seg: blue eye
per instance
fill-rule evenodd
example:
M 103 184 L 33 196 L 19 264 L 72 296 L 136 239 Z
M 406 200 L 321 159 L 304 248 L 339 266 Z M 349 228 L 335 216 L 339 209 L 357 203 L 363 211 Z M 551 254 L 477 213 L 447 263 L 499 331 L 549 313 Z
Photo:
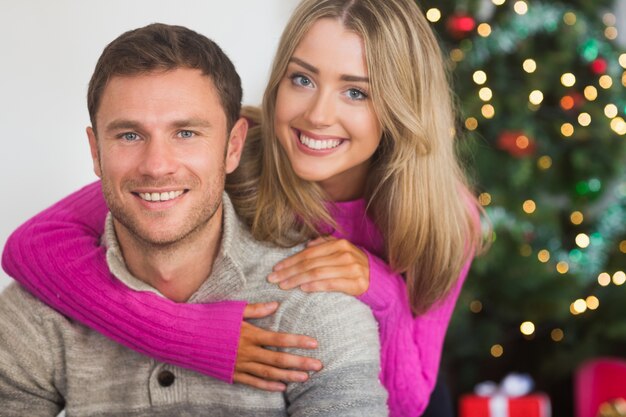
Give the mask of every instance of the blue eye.
M 136 141 L 139 137 L 136 133 L 130 132 L 126 132 L 121 135 L 121 138 L 125 140 L 126 141 L 133 142 L 131 141 Z
M 179 132 L 179 137 L 186 139 L 192 138 L 194 136 L 194 132 L 188 130 L 184 130 Z
M 312 81 L 307 77 L 303 75 L 299 74 L 295 74 L 291 76 L 290 77 L 290 78 L 293 84 L 297 86 L 308 87 L 312 86 Z
M 360 90 L 355 88 L 350 88 L 352 89 L 347 90 L 346 95 L 352 100 L 364 100 L 368 98 L 368 95 L 364 92 Z

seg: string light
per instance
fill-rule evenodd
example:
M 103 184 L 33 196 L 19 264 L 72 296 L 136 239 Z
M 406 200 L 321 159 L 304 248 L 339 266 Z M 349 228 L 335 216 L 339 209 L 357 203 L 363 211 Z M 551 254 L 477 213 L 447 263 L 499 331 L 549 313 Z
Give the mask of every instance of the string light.
M 568 263 L 564 261 L 561 261 L 557 263 L 556 268 L 557 272 L 558 272 L 561 274 L 565 274 L 569 271 L 569 267 Z
M 488 37 L 491 33 L 492 31 L 491 26 L 487 23 L 481 23 L 477 28 L 477 32 L 480 36 L 484 37 Z
M 566 12 L 563 17 L 564 23 L 571 26 L 575 24 L 577 19 L 575 13 L 571 12 Z
M 597 89 L 593 86 L 586 86 L 584 90 L 584 95 L 586 99 L 590 101 L 594 101 L 597 97 L 598 93 Z
M 550 168 L 552 165 L 552 159 L 550 156 L 544 155 L 539 158 L 537 162 L 538 167 L 542 170 L 546 170 Z
M 607 272 L 603 272 L 599 274 L 597 279 L 599 285 L 604 287 L 608 286 L 611 282 L 611 277 Z
M 575 211 L 571 213 L 570 217 L 570 221 L 575 225 L 579 225 L 583 222 L 584 218 L 583 214 L 579 211 Z
M 515 2 L 513 7 L 515 12 L 520 15 L 525 15 L 528 11 L 528 6 L 526 2 L 522 0 L 520 0 Z
M 626 133 L 626 122 L 623 118 L 619 117 L 615 117 L 615 118 L 611 120 L 610 125 L 611 129 L 620 135 L 625 135 Z
M 438 22 L 441 18 L 441 13 L 439 9 L 435 8 L 431 8 L 427 10 L 426 15 L 427 19 L 431 22 L 434 23 Z
M 478 122 L 476 118 L 472 117 L 468 117 L 465 121 L 465 126 L 468 130 L 473 131 L 478 128 Z
M 622 84 L 625 88 L 626 86 L 626 71 L 624 71 L 622 75 Z
M 596 310 L 599 306 L 599 300 L 597 297 L 593 296 L 588 296 L 585 301 L 586 301 L 587 308 L 591 310 Z
M 499 344 L 496 344 L 491 347 L 490 352 L 493 357 L 498 358 L 502 356 L 504 352 L 504 351 L 503 347 Z
M 612 78 L 608 75 L 602 75 L 599 79 L 598 84 L 599 82 L 600 87 L 604 88 L 605 89 L 610 89 L 612 86 L 613 82 Z
M 497 6 L 503 5 L 504 4 L 506 0 L 492 0 L 492 3 Z
M 532 73 L 536 71 L 537 67 L 536 61 L 532 59 L 528 58 L 530 59 L 526 59 L 523 63 L 522 66 L 525 72 L 530 73 Z
M 585 127 L 590 125 L 589 124 L 591 123 L 591 117 L 589 113 L 584 112 L 578 115 L 578 122 L 581 126 Z
M 618 61 L 619 63 L 622 68 L 626 69 L 626 53 L 623 53 L 619 55 Z
M 529 146 L 530 142 L 529 140 L 526 136 L 522 135 L 521 135 L 516 138 L 516 146 L 520 149 L 525 149 Z
M 618 36 L 618 31 L 616 27 L 612 26 L 608 27 L 604 30 L 604 35 L 607 39 L 611 40 L 615 40 Z
M 532 335 L 535 331 L 535 324 L 530 321 L 525 321 L 520 325 L 520 329 L 521 333 L 527 336 L 528 336 Z
M 469 307 L 471 312 L 476 313 L 477 313 L 481 312 L 483 307 L 482 303 L 478 300 L 474 300 L 470 303 Z
M 490 119 L 494 117 L 495 115 L 495 108 L 490 104 L 486 104 L 482 106 L 481 111 L 482 114 L 485 118 Z
M 626 281 L 626 274 L 622 271 L 618 271 L 613 274 L 612 280 L 615 285 L 619 286 L 623 285 Z
M 565 110 L 571 110 L 574 106 L 574 101 L 573 97 L 569 96 L 565 96 L 561 98 L 560 103 L 561 107 Z
M 618 113 L 618 109 L 616 105 L 614 104 L 607 104 L 604 109 L 604 113 L 607 118 L 614 118 L 616 117 Z
M 589 236 L 583 233 L 581 233 L 576 236 L 575 241 L 577 245 L 581 248 L 586 248 L 590 245 L 590 240 Z
M 462 50 L 458 48 L 455 48 L 450 51 L 450 57 L 453 62 L 459 62 L 463 60 L 464 58 L 464 54 Z
M 485 192 L 483 193 L 481 193 L 478 198 L 479 203 L 483 206 L 487 206 L 491 203 L 492 199 L 491 195 L 489 193 Z
M 566 87 L 571 87 L 575 84 L 576 80 L 576 78 L 574 74 L 570 73 L 563 73 L 560 80 L 562 84 Z
M 616 23 L 616 16 L 612 13 L 607 12 L 602 16 L 602 20 L 605 26 L 614 26 Z
M 539 105 L 542 102 L 544 97 L 542 92 L 539 90 L 533 90 L 529 95 L 529 102 L 535 105 Z
M 480 70 L 474 72 L 472 77 L 474 82 L 479 85 L 480 85 L 484 84 L 487 80 L 487 75 L 484 71 Z
M 564 337 L 564 333 L 562 329 L 558 328 L 556 328 L 551 331 L 551 338 L 554 342 L 558 342 L 562 341 Z
M 574 128 L 572 124 L 568 123 L 564 123 L 561 127 L 561 132 L 563 136 L 567 137 L 571 137 L 574 133 Z
M 532 200 L 529 199 L 529 200 L 524 201 L 523 205 L 522 206 L 524 212 L 528 214 L 531 214 L 535 212 L 536 208 L 536 203 Z
M 572 304 L 571 310 L 573 310 L 576 314 L 580 314 L 584 313 L 587 309 L 587 305 L 585 300 L 581 299 L 576 299 Z
M 625 253 L 626 253 L 626 240 L 624 240 L 620 242 L 619 247 L 620 252 Z
M 544 249 L 543 249 L 539 251 L 537 255 L 539 261 L 543 263 L 547 263 L 549 261 L 550 257 L 550 253 L 548 250 Z
M 479 90 L 479 96 L 482 101 L 488 101 L 492 98 L 493 94 L 491 89 L 487 87 L 484 87 Z

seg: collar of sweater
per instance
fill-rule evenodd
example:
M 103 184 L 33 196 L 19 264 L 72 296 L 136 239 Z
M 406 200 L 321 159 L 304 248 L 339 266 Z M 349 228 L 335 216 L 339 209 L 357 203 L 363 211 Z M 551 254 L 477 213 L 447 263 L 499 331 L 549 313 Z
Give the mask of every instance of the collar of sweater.
M 228 299 L 243 288 L 246 282 L 243 267 L 246 263 L 245 257 L 251 244 L 253 248 L 257 245 L 244 224 L 240 221 L 227 194 L 223 193 L 222 199 L 223 207 L 222 233 L 219 251 L 214 262 L 211 273 L 197 291 L 191 296 L 187 302 L 192 303 L 200 303 L 213 302 Z M 106 218 L 104 234 L 102 238 L 102 245 L 106 247 L 106 258 L 110 271 L 114 276 L 128 287 L 137 291 L 148 291 L 164 297 L 157 289 L 135 277 L 127 268 L 114 228 L 112 216 L 109 211 Z

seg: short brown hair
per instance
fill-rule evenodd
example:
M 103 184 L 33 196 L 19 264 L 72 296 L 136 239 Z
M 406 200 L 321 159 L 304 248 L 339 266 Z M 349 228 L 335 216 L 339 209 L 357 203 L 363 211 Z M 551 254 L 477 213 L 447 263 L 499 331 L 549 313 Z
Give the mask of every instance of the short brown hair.
M 204 75 L 211 77 L 219 95 L 226 117 L 229 131 L 240 116 L 242 95 L 241 80 L 233 64 L 217 44 L 204 36 L 184 27 L 155 23 L 144 27 L 125 32 L 106 46 L 97 63 L 89 84 L 87 99 L 90 118 L 94 131 L 96 127 L 96 114 L 99 108 L 103 92 L 109 80 L 115 76 L 131 76 L 160 70 L 167 71 L 182 67 L 201 70 Z

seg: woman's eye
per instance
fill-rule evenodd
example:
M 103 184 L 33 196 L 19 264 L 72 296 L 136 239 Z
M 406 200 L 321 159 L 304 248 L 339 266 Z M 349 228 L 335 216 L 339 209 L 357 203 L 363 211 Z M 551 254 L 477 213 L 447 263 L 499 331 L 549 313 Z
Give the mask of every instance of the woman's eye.
M 192 131 L 186 130 L 182 130 L 184 131 L 179 132 L 179 136 L 182 138 L 186 139 L 191 138 L 195 135 L 194 134 Z
M 358 89 L 353 88 L 348 90 L 347 89 L 347 94 L 350 99 L 355 100 L 363 100 L 367 98 L 367 94 L 362 91 Z
M 307 77 L 303 75 L 298 74 L 294 74 L 296 75 L 291 76 L 292 83 L 295 85 L 304 87 L 308 87 L 312 85 L 312 81 Z

